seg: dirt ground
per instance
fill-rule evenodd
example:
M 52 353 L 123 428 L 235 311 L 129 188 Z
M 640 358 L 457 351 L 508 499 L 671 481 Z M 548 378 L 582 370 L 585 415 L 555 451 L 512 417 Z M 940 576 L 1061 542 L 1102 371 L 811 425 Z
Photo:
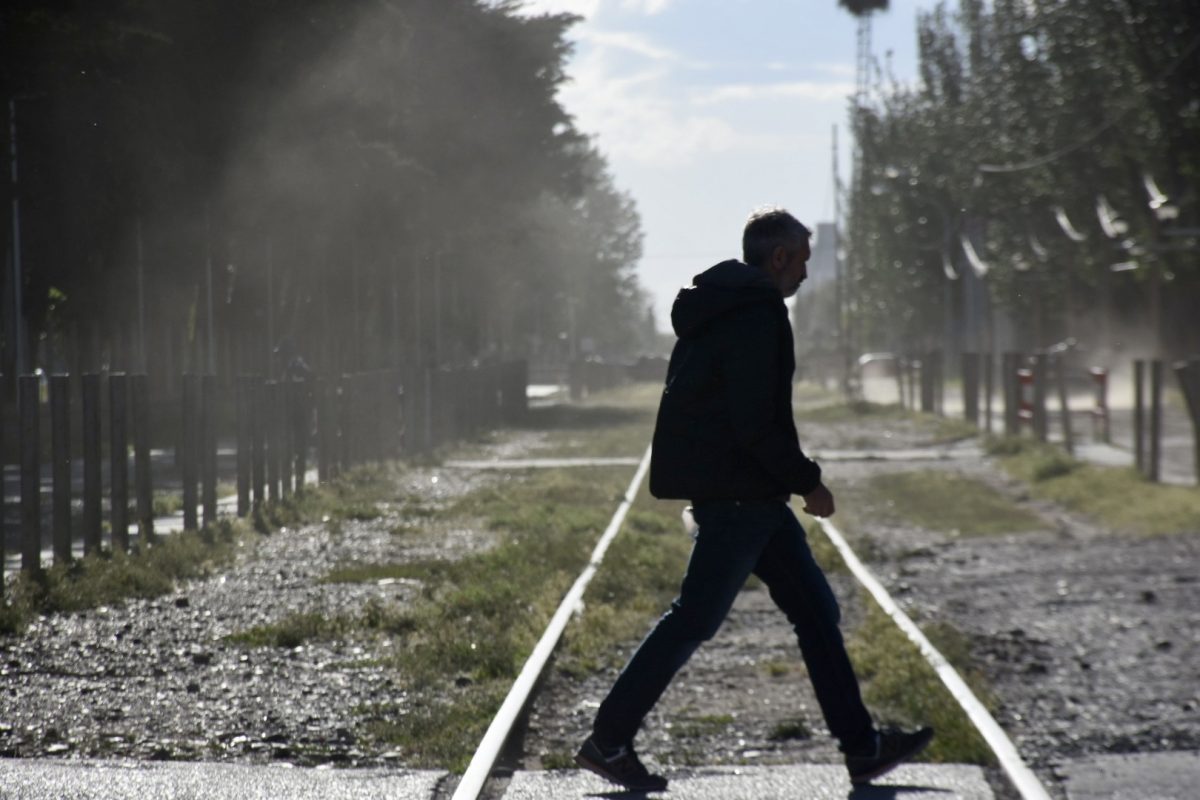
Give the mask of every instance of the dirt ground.
M 919 623 L 947 622 L 968 636 L 974 661 L 988 679 L 998 704 L 995 716 L 1031 767 L 1055 794 L 1062 797 L 1062 768 L 1073 760 L 1094 754 L 1200 750 L 1200 687 L 1195 666 L 1200 656 L 1195 630 L 1200 630 L 1200 519 L 1193 534 L 1143 539 L 1116 535 L 1058 507 L 1033 499 L 966 441 L 949 449 L 951 457 L 934 461 L 872 460 L 825 463 L 825 474 L 845 513 L 840 527 L 884 584 Z M 666 768 L 687 764 L 831 763 L 841 761 L 821 719 L 789 627 L 763 590 L 752 586 L 742 593 L 723 629 L 692 658 L 652 713 L 637 741 L 639 751 Z M 881 473 L 913 469 L 942 469 L 986 482 L 1038 517 L 1039 529 L 967 538 L 898 523 L 870 496 L 869 481 Z M 615 670 L 576 681 L 561 673 L 550 675 L 532 711 L 524 746 L 524 766 L 561 762 L 587 734 L 594 711 L 615 677 Z M 929 446 L 928 431 L 917 425 L 866 419 L 818 427 L 802 426 L 808 450 L 840 450 L 855 444 L 896 451 Z M 842 624 L 848 631 L 855 625 L 856 589 L 848 575 L 830 577 L 849 617 Z M 1002 797 L 1009 791 L 995 770 L 990 777 Z M 629 642 L 620 660 L 637 645 Z

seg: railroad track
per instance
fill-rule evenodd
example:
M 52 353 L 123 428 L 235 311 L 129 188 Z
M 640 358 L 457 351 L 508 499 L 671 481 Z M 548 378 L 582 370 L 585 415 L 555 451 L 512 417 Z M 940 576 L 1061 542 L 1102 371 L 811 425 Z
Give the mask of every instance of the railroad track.
M 516 723 L 529 704 L 535 689 L 570 619 L 582 606 L 583 595 L 617 534 L 648 470 L 651 451 L 647 448 L 621 501 L 594 549 L 587 565 L 566 594 L 488 728 L 453 794 L 453 800 L 476 800 L 484 793 L 499 757 Z M 827 519 L 817 518 L 817 522 L 840 554 L 853 575 L 906 636 L 919 650 L 992 750 L 1013 787 L 1023 800 L 1050 800 L 1050 795 L 1033 772 L 1021 758 L 1011 740 L 946 659 L 941 655 L 865 566 L 833 523 Z

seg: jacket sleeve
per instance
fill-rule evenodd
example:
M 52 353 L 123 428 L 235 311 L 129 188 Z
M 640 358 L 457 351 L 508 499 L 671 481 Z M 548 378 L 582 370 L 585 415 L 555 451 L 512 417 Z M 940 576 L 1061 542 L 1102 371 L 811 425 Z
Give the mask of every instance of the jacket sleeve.
M 807 495 L 821 483 L 821 467 L 805 455 L 796 441 L 790 421 L 791 409 L 778 407 L 781 393 L 780 347 L 781 343 L 775 309 L 759 305 L 742 314 L 719 341 L 717 351 L 734 436 L 738 444 L 794 494 Z M 790 415 L 788 420 L 781 419 L 780 414 Z

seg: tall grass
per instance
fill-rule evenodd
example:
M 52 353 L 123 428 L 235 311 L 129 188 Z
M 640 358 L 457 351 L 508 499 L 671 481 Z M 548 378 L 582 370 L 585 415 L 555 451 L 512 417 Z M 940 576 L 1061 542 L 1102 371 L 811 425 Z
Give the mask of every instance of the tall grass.
M 1132 468 L 1108 467 L 1084 463 L 1071 458 L 1052 445 L 1015 437 L 990 439 L 986 448 L 1009 474 L 1028 483 L 1033 496 L 1052 501 L 1092 518 L 1096 523 L 1115 532 L 1140 535 L 1200 534 L 1200 494 L 1195 488 L 1151 483 Z

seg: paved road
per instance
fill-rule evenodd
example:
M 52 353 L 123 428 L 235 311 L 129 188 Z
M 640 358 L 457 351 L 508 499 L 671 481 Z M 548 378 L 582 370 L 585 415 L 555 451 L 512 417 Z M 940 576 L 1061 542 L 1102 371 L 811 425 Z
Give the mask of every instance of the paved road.
M 445 773 L 429 771 L 308 769 L 211 763 L 36 760 L 0 760 L 0 800 L 243 800 L 376 800 L 380 798 L 430 798 Z
M 0 800 L 304 800 L 349 800 L 384 798 L 391 800 L 432 800 L 441 783 L 454 781 L 445 772 L 392 770 L 337 770 L 206 763 L 31 760 L 0 760 Z M 848 796 L 858 800 L 992 800 L 993 795 L 978 767 L 955 765 L 913 765 L 900 768 L 873 786 L 852 792 L 843 767 L 827 765 L 759 767 L 711 767 L 672 772 L 670 792 L 653 795 L 690 800 L 842 800 Z M 622 792 L 588 772 L 574 771 L 516 772 L 503 795 L 506 800 L 567 800 L 571 798 L 640 797 L 644 795 Z

